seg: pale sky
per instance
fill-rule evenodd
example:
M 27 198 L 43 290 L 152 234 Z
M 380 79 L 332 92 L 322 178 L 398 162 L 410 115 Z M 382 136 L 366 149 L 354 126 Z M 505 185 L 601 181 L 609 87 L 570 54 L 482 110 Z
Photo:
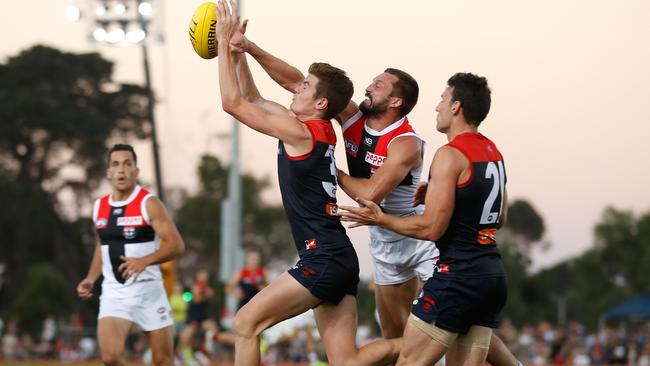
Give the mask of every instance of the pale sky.
M 607 205 L 640 213 L 650 210 L 650 174 L 647 161 L 650 157 L 650 118 L 645 109 L 650 105 L 650 0 L 502 1 L 333 0 L 329 1 L 244 0 L 243 16 L 250 19 L 247 36 L 262 47 L 305 71 L 312 61 L 325 61 L 346 70 L 355 83 L 355 100 L 359 102 L 372 78 L 390 66 L 411 73 L 420 84 L 420 100 L 409 118 L 417 132 L 427 141 L 426 172 L 434 150 L 447 141 L 435 128 L 435 107 L 449 77 L 457 71 L 469 71 L 488 77 L 492 90 L 492 110 L 479 130 L 495 142 L 505 157 L 510 199 L 525 198 L 543 215 L 547 228 L 546 239 L 553 244 L 547 252 L 534 254 L 535 269 L 581 253 L 593 243 L 592 229 Z M 231 120 L 220 108 L 216 60 L 206 61 L 195 55 L 188 39 L 187 25 L 200 0 L 168 0 L 164 2 L 166 44 L 150 48 L 155 90 L 160 100 L 157 116 L 165 185 L 197 190 L 195 171 L 200 155 L 209 152 L 229 161 L 229 141 L 216 136 L 229 132 Z M 0 32 L 5 35 L 0 46 L 1 61 L 38 42 L 73 52 L 97 51 L 116 63 L 116 81 L 143 82 L 141 54 L 139 47 L 94 45 L 86 42 L 86 24 L 66 22 L 62 14 L 66 6 L 83 0 L 6 1 L 0 19 Z M 264 197 L 279 203 L 276 172 L 276 140 L 242 127 L 242 149 L 243 171 L 272 178 L 274 185 Z M 253 61 L 253 74 L 264 97 L 288 105 L 291 96 L 273 83 Z M 367 252 L 367 230 L 363 228 L 348 231 L 361 257 L 362 275 L 367 278 L 372 271 Z M 153 167 L 150 161 L 148 144 L 138 145 L 144 182 L 153 185 Z M 339 167 L 347 169 L 341 143 L 336 149 Z M 340 190 L 340 202 L 349 202 Z

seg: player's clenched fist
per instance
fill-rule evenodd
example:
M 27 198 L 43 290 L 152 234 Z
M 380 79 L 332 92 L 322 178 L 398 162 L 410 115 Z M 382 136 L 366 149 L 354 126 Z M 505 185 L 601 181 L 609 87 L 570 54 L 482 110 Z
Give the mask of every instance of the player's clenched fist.
M 86 278 L 82 279 L 84 280 L 81 280 L 77 287 L 77 292 L 79 297 L 83 300 L 87 300 L 91 298 L 92 296 L 92 291 L 93 283 L 90 279 Z

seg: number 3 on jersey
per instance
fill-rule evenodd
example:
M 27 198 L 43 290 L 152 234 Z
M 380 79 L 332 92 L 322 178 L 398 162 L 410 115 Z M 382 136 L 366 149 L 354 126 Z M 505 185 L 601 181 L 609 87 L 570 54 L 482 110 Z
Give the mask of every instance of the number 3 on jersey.
M 503 203 L 505 184 L 505 174 L 502 160 L 497 162 L 488 162 L 486 169 L 485 179 L 493 179 L 493 186 L 484 204 L 479 224 L 484 225 L 497 223 L 501 215 L 503 207 Z M 497 199 L 499 199 L 499 206 L 496 212 L 492 211 L 494 204 Z
M 337 183 L 337 174 L 334 153 L 334 146 L 330 145 L 328 149 L 325 154 L 325 157 L 330 157 L 331 159 L 330 168 L 330 172 L 333 177 L 333 183 L 331 182 L 323 181 L 322 184 L 323 188 L 328 195 L 332 198 L 336 198 Z

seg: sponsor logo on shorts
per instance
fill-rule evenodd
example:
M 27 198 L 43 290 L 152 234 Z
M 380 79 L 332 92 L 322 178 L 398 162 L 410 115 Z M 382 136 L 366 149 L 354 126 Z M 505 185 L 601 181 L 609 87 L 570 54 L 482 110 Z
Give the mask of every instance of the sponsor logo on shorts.
M 102 219 L 98 219 L 96 222 L 96 228 L 105 228 L 107 225 L 107 220 L 103 218 Z
M 167 320 L 167 316 L 166 315 L 162 315 L 160 318 L 160 321 L 165 321 Z
M 374 166 L 382 166 L 386 158 L 385 156 L 378 155 L 370 152 L 366 152 L 365 161 L 366 162 Z
M 433 307 L 436 303 L 434 299 L 425 296 L 423 299 L 424 302 L 423 309 L 425 312 L 429 312 Z
M 161 314 L 165 313 L 166 309 L 165 307 L 161 307 L 157 309 L 157 313 Z
M 304 241 L 307 250 L 316 249 L 317 247 L 317 242 L 315 238 L 310 239 Z
M 306 278 L 308 278 L 312 276 L 317 273 L 315 270 L 309 267 L 305 266 L 304 265 L 301 271 L 301 275 Z
M 135 226 L 142 225 L 143 223 L 143 218 L 140 216 L 129 216 L 127 217 L 121 217 L 117 219 L 117 226 Z
M 124 227 L 123 232 L 123 237 L 128 240 L 134 239 L 136 235 L 136 228 L 131 226 L 126 226 L 128 227 Z
M 434 271 L 436 271 L 440 273 L 447 273 L 451 272 L 451 269 L 449 265 L 447 264 L 440 264 L 435 267 L 434 266 Z

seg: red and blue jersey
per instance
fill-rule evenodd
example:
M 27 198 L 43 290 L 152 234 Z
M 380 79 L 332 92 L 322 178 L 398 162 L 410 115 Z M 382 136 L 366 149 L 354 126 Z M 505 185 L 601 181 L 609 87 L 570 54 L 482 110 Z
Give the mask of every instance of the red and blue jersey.
M 454 210 L 446 232 L 436 243 L 440 251 L 440 257 L 437 267 L 437 273 L 453 276 L 468 277 L 500 276 L 505 274 L 495 239 L 498 224 L 503 211 L 506 177 L 505 168 L 502 156 L 495 144 L 480 133 L 465 133 L 458 136 L 446 145 L 458 150 L 470 161 L 471 173 L 467 180 L 457 185 L 455 197 Z
M 330 121 L 320 120 L 310 120 L 305 122 L 312 136 L 312 151 L 299 156 L 289 156 L 285 150 L 283 142 L 279 140 L 278 157 L 278 172 L 279 182 L 284 208 L 290 224 L 296 247 L 300 256 L 310 250 L 318 248 L 338 248 L 352 245 L 340 220 L 335 214 L 337 209 L 336 190 L 337 186 L 334 150 L 336 143 L 336 137 Z

